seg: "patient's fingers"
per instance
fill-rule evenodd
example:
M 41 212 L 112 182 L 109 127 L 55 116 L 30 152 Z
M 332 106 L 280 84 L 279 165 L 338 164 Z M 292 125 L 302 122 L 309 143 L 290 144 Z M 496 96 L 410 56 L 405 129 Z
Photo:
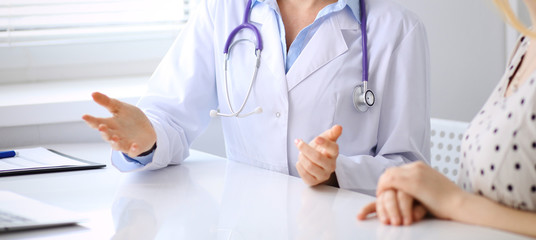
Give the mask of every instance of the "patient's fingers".
M 365 220 L 369 214 L 377 212 L 376 211 L 376 202 L 371 202 L 361 209 L 362 210 L 358 213 L 357 218 L 359 220 Z
M 388 190 L 381 195 L 383 195 L 382 202 L 383 207 L 385 210 L 384 214 L 390 224 L 395 225 L 400 225 L 402 221 L 401 222 L 401 217 L 399 204 L 397 196 L 397 192 L 394 190 Z
M 401 215 L 401 224 L 406 225 L 410 225 L 413 219 L 413 198 L 409 195 L 401 191 L 397 191 L 398 204 Z
M 413 221 L 416 222 L 420 221 L 421 220 L 425 217 L 427 212 L 426 208 L 422 205 L 420 204 L 416 204 L 413 209 Z
M 377 196 L 376 205 L 376 212 L 379 220 L 384 224 L 390 224 L 389 219 L 387 216 L 387 212 L 383 203 L 385 195 L 384 194 L 380 194 L 382 195 Z

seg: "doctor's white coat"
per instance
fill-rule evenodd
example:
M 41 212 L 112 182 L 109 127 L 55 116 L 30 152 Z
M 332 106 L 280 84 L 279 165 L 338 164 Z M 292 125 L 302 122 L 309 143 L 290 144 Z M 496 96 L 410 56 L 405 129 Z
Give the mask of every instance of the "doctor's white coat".
M 369 89 L 374 90 L 377 101 L 367 112 L 359 112 L 353 108 L 352 94 L 354 87 L 361 84 L 362 62 L 361 32 L 359 23 L 347 8 L 325 19 L 286 75 L 276 15 L 267 4 L 257 4 L 252 8 L 250 20 L 261 31 L 264 47 L 262 52 L 260 69 L 244 111 L 249 112 L 260 106 L 264 112 L 244 118 L 222 118 L 227 157 L 232 160 L 299 177 L 295 167 L 298 152 L 293 142 L 296 137 L 308 142 L 336 123 L 344 128 L 338 143 L 341 151 L 335 168 L 339 187 L 373 194 L 379 177 L 386 168 L 417 160 L 429 161 L 429 107 L 429 70 L 428 47 L 424 26 L 415 15 L 389 0 L 367 0 L 368 7 Z M 223 113 L 230 113 L 225 94 L 223 60 L 223 47 L 230 32 L 242 22 L 246 0 L 207 0 L 200 3 L 200 8 L 191 18 L 151 78 L 146 95 L 141 98 L 138 105 L 150 119 L 157 133 L 157 145 L 152 162 L 137 170 L 162 168 L 170 164 L 179 164 L 188 156 L 190 143 L 205 130 L 210 120 L 209 111 L 217 108 Z M 229 79 L 229 91 L 234 110 L 242 104 L 249 86 L 255 62 L 253 45 L 241 41 L 231 52 Z M 241 31 L 237 37 L 255 40 L 250 31 Z

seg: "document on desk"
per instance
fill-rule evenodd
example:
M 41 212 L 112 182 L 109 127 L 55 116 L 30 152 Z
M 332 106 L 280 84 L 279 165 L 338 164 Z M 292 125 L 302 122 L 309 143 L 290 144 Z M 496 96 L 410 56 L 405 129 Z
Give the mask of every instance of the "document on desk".
M 15 150 L 16 156 L 10 157 L 0 158 L 0 176 L 5 176 L 27 174 L 51 172 L 64 171 L 78 170 L 100 168 L 105 167 L 105 165 L 84 160 L 69 156 L 59 152 L 41 147 L 35 148 L 17 149 Z

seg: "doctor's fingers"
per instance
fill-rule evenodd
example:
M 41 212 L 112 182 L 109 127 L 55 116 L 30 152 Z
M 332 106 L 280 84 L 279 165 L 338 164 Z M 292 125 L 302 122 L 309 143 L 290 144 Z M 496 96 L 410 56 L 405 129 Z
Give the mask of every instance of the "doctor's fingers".
M 104 124 L 100 124 L 97 128 L 101 135 L 104 140 L 110 142 L 113 148 L 115 146 L 114 150 L 120 150 L 115 148 L 119 147 L 124 148 L 122 146 L 129 144 L 125 141 L 119 136 L 117 131 L 108 127 L 108 125 Z
M 317 180 L 320 182 L 323 182 L 329 179 L 331 172 L 319 166 L 302 154 L 300 153 L 298 160 L 297 165 L 300 165 L 303 169 L 305 171 L 311 175 Z
M 98 127 L 101 123 L 100 118 L 97 118 L 87 114 L 86 114 L 82 116 L 82 118 L 86 123 L 88 125 L 92 128 L 97 129 Z
M 116 125 L 113 119 L 111 118 L 102 118 L 94 117 L 90 115 L 86 114 L 87 115 L 82 116 L 82 119 L 91 127 L 95 129 L 99 129 L 99 126 L 103 124 L 107 126 L 109 128 L 115 128 L 115 124 Z
M 329 158 L 337 158 L 337 157 L 339 153 L 339 148 L 338 144 L 334 141 L 328 140 L 324 138 L 319 136 L 320 137 L 317 137 L 313 140 L 315 144 L 310 144 L 313 145 L 315 149 L 325 156 Z
M 298 149 L 303 156 L 307 159 L 308 159 L 317 165 L 321 168 L 329 172 L 329 174 L 334 171 L 336 166 L 336 162 L 335 159 L 330 159 L 325 156 L 314 148 L 308 144 L 299 139 L 295 139 L 295 144 Z
M 116 131 L 115 131 L 111 129 L 105 124 L 100 124 L 97 128 L 101 135 L 104 140 L 110 142 L 110 143 L 115 142 L 119 142 L 120 140 L 121 139 L 117 136 Z
M 108 96 L 98 92 L 93 92 L 92 95 L 93 100 L 100 105 L 106 108 L 109 112 L 113 113 L 117 113 L 122 106 L 122 102 L 113 98 L 108 97 Z
M 136 143 L 131 143 L 126 141 L 118 140 L 112 140 L 110 143 L 112 147 L 114 150 L 122 152 L 126 154 L 130 157 L 133 158 L 138 156 L 142 153 L 139 150 L 139 148 Z
M 139 155 L 141 153 L 137 144 L 130 141 L 128 141 L 113 133 L 113 131 L 111 132 L 101 132 L 101 134 L 104 140 L 108 141 L 113 150 L 119 151 L 127 154 L 131 157 L 135 157 Z
M 321 182 L 317 179 L 307 171 L 304 169 L 303 165 L 299 161 L 296 165 L 297 170 L 300 176 L 305 183 L 310 186 L 318 185 Z

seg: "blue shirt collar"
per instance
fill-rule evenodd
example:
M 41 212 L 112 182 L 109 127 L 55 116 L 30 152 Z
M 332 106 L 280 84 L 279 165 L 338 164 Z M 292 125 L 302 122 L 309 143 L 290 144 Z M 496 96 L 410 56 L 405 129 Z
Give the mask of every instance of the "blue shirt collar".
M 336 2 L 337 7 L 341 9 L 347 6 L 350 8 L 356 20 L 360 23 L 360 13 L 359 0 L 338 0 L 337 4 Z M 272 7 L 277 6 L 277 0 L 254 0 L 252 1 L 252 5 L 251 7 L 255 6 L 255 4 L 260 3 L 265 3 Z

